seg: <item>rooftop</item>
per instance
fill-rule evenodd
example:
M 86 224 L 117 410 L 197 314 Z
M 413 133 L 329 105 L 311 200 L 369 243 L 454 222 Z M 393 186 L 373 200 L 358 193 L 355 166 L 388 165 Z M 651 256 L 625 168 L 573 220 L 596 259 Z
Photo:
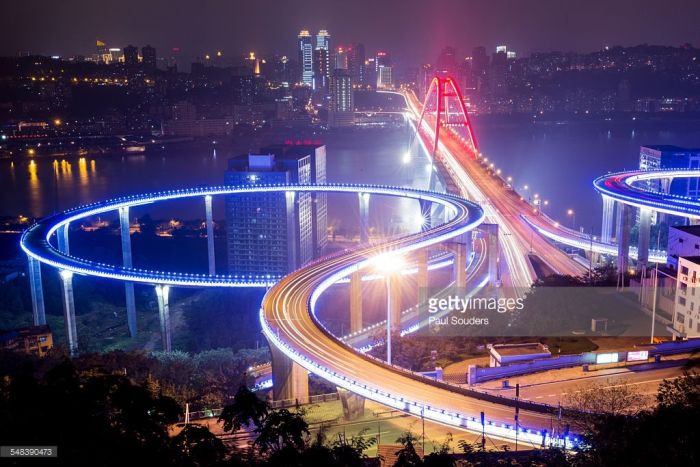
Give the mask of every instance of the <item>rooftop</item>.
M 642 145 L 641 148 L 646 148 L 663 152 L 687 153 L 688 152 L 700 152 L 700 148 L 686 148 L 678 146 L 672 145 Z
M 691 234 L 692 235 L 700 237 L 700 225 L 690 225 L 686 226 L 670 226 L 670 228 L 674 229 Z
M 685 256 L 680 258 L 690 262 L 691 262 L 697 265 L 700 265 L 700 256 Z

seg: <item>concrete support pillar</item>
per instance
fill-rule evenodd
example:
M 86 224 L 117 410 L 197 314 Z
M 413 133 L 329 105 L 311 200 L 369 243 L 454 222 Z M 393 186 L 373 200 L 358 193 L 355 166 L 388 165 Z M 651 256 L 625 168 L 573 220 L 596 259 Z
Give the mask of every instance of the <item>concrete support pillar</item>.
M 156 285 L 155 287 L 157 298 L 162 341 L 162 347 L 163 351 L 168 352 L 172 351 L 171 342 L 171 325 L 169 309 L 169 286 Z
M 454 261 L 453 265 L 455 285 L 458 288 L 466 288 L 466 263 L 467 259 L 466 254 L 467 248 L 465 244 L 461 243 L 453 243 L 451 247 L 454 254 Z
M 348 421 L 355 420 L 363 416 L 365 409 L 365 398 L 343 388 L 337 387 L 337 391 L 343 408 L 344 419 Z
M 627 205 L 620 203 L 617 208 L 617 243 L 618 247 L 617 264 L 618 275 L 622 275 L 627 272 L 629 265 L 630 232 L 632 220 L 632 209 Z
M 69 224 L 67 223 L 58 229 L 56 233 L 57 237 L 58 247 L 59 251 L 67 255 L 71 254 L 70 253 L 69 242 Z
M 500 278 L 498 268 L 500 252 L 500 246 L 498 236 L 498 224 L 481 224 L 479 227 L 479 231 L 485 236 L 486 242 L 486 249 L 485 253 L 488 266 L 489 285 L 494 287 Z
M 123 264 L 125 268 L 133 268 L 132 252 L 130 234 L 129 207 L 119 207 L 120 230 Z M 136 336 L 137 332 L 136 310 L 134 286 L 133 282 L 125 282 L 125 296 L 127 320 L 129 331 L 132 338 Z
M 28 255 L 28 272 L 32 302 L 33 320 L 34 325 L 45 325 L 46 323 L 45 308 L 41 272 L 41 264 L 39 261 Z
M 613 199 L 607 196 L 603 195 L 602 197 L 603 201 L 603 212 L 601 234 L 601 241 L 604 243 L 611 243 L 612 237 L 613 223 L 613 219 L 615 203 Z
M 270 344 L 272 363 L 273 397 L 274 400 L 294 400 L 301 404 L 309 402 L 308 372 L 302 367 L 296 363 L 279 350 L 274 345 Z
M 651 219 L 652 213 L 651 209 L 640 208 L 639 213 L 640 219 L 638 233 L 638 268 L 641 270 L 646 268 L 648 264 L 649 252 Z
M 423 248 L 416 253 L 416 258 L 418 270 L 417 277 L 417 287 L 418 291 L 417 300 L 417 305 L 420 306 L 428 301 L 429 293 L 429 287 L 428 264 L 429 252 L 427 248 Z
M 287 241 L 289 246 L 288 251 L 288 270 L 292 271 L 298 268 L 300 265 L 298 261 L 298 246 L 299 238 L 296 217 L 296 193 L 292 191 L 285 192 L 286 208 L 287 234 Z
M 362 284 L 361 279 L 362 275 L 361 271 L 356 271 L 350 275 L 350 332 L 353 333 L 360 331 L 363 325 L 362 289 Z
M 75 310 L 73 288 L 72 280 L 73 276 L 73 272 L 66 270 L 62 270 L 58 273 L 60 274 L 63 296 L 63 304 L 66 338 L 70 355 L 76 355 L 78 350 L 77 329 L 75 315 Z
M 359 202 L 360 222 L 360 242 L 364 244 L 369 242 L 369 207 L 370 193 L 358 193 Z
M 212 195 L 205 195 L 205 211 L 207 238 L 209 275 L 216 275 L 215 256 L 214 231 L 212 203 Z
M 386 276 L 388 297 L 387 298 L 388 313 L 390 317 L 392 334 L 393 333 L 399 332 L 401 328 L 401 302 L 400 275 L 397 271 L 396 273 L 390 273 Z

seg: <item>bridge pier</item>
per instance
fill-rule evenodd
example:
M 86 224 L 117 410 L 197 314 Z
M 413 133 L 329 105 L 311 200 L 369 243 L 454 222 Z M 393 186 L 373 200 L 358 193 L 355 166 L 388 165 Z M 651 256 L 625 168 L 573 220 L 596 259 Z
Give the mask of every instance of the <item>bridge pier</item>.
M 400 332 L 401 316 L 401 290 L 400 273 L 398 272 L 390 272 L 386 273 L 388 317 L 387 317 L 390 322 L 391 333 L 395 333 Z
M 169 286 L 156 285 L 155 288 L 159 311 L 159 318 L 161 331 L 162 345 L 163 351 L 168 352 L 172 351 L 171 342 L 171 325 L 169 309 Z
M 343 388 L 337 387 L 337 391 L 343 408 L 344 419 L 347 421 L 356 420 L 364 415 L 365 405 L 365 398 Z
M 466 268 L 468 249 L 465 243 L 457 242 L 451 243 L 450 248 L 454 255 L 453 269 L 455 284 L 456 287 L 462 289 L 466 288 Z
M 77 354 L 78 347 L 77 334 L 77 329 L 75 317 L 75 310 L 73 289 L 73 285 L 72 281 L 73 277 L 73 272 L 66 270 L 61 270 L 59 273 L 61 281 L 63 296 L 63 302 L 64 318 L 66 334 L 66 338 L 68 345 L 69 354 L 72 356 Z
M 56 233 L 57 237 L 58 246 L 58 250 L 66 255 L 70 255 L 69 240 L 69 224 L 67 223 L 59 228 Z
M 602 194 L 603 204 L 603 212 L 601 234 L 601 241 L 604 243 L 610 243 L 612 238 L 613 223 L 613 219 L 615 206 L 615 201 L 608 196 Z
M 64 320 L 66 332 L 66 338 L 70 355 L 76 355 L 78 350 L 77 329 L 75 318 L 75 310 L 73 286 L 72 280 L 73 278 L 73 272 L 66 270 L 60 270 L 59 273 L 61 280 L 63 299 Z M 57 236 L 58 250 L 67 255 L 69 254 L 69 223 L 66 223 L 56 231 Z
M 358 193 L 359 206 L 360 220 L 360 243 L 365 244 L 369 242 L 369 207 L 370 193 Z
M 33 322 L 35 326 L 46 324 L 45 308 L 41 272 L 41 263 L 37 260 L 29 255 L 27 255 L 28 261 L 28 272 L 32 302 Z
M 205 212 L 207 237 L 208 261 L 208 267 L 209 275 L 216 275 L 215 256 L 214 232 L 212 201 L 212 195 L 207 195 L 204 197 L 205 201 Z
M 350 332 L 353 333 L 360 331 L 363 325 L 362 292 L 362 280 L 361 282 L 362 275 L 361 271 L 355 271 L 350 276 Z
M 621 287 L 624 287 L 624 283 L 619 279 L 622 279 L 626 273 L 629 267 L 629 256 L 630 234 L 632 219 L 632 209 L 627 205 L 623 203 L 619 203 L 617 211 L 617 244 L 618 248 L 617 261 L 618 281 L 622 282 Z
M 420 306 L 426 302 L 429 296 L 429 287 L 428 264 L 429 252 L 427 248 L 424 248 L 417 251 L 415 256 L 416 256 L 418 270 L 417 275 L 417 306 Z
M 309 396 L 308 373 L 305 369 L 293 361 L 273 344 L 269 342 L 272 360 L 273 400 L 295 400 L 300 404 L 309 402 Z
M 640 219 L 638 231 L 638 269 L 642 270 L 646 268 L 648 264 L 649 258 L 650 233 L 652 210 L 645 208 L 640 208 L 639 213 Z
M 496 286 L 498 280 L 500 279 L 499 274 L 498 267 L 500 252 L 500 248 L 498 236 L 498 224 L 482 224 L 479 226 L 479 230 L 486 238 L 486 249 L 485 253 L 488 266 L 488 270 L 489 286 Z
M 119 207 L 120 231 L 122 252 L 123 264 L 125 268 L 133 268 L 132 253 L 130 234 L 129 207 Z M 127 320 L 130 336 L 135 337 L 137 333 L 137 325 L 134 286 L 133 282 L 125 282 L 125 296 Z

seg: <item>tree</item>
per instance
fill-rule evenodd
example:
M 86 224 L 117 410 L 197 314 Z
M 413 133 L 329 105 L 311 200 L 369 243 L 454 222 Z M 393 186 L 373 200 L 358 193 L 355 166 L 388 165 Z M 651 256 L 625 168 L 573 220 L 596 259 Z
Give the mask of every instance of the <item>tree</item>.
M 244 426 L 254 425 L 256 428 L 260 428 L 266 420 L 268 416 L 270 408 L 266 401 L 262 400 L 245 385 L 241 385 L 235 395 L 232 403 L 224 407 L 221 414 L 218 419 L 219 422 L 224 422 L 223 430 L 233 432 L 240 430 Z
M 191 465 L 199 467 L 205 467 L 220 465 L 223 461 L 226 454 L 226 448 L 222 442 L 205 427 L 192 424 L 187 424 L 178 435 L 173 438 L 171 443 L 176 452 L 181 456 L 180 461 L 183 465 Z
M 303 417 L 303 413 L 295 413 L 285 409 L 268 412 L 268 413 L 257 430 L 258 436 L 254 443 L 259 449 L 262 454 L 293 450 L 300 453 L 305 447 L 309 433 L 308 424 Z
M 591 431 L 603 416 L 618 416 L 633 415 L 639 413 L 649 401 L 633 386 L 618 381 L 606 380 L 605 382 L 579 388 L 566 395 L 564 405 L 574 410 L 572 416 L 574 421 L 575 431 L 586 433 Z
M 686 371 L 683 377 L 669 380 L 665 380 L 660 384 L 657 396 L 657 401 L 660 408 L 671 408 L 675 406 L 690 409 L 698 409 L 700 406 L 700 374 L 694 372 L 690 373 Z
M 352 436 L 349 441 L 345 436 L 338 435 L 338 439 L 331 444 L 331 452 L 334 466 L 351 467 L 362 467 L 365 463 L 367 456 L 363 453 L 377 442 L 376 438 L 367 438 L 365 435 L 369 428 L 365 428 L 356 436 Z
M 407 431 L 402 436 L 397 439 L 397 442 L 401 444 L 402 448 L 396 451 L 397 459 L 393 467 L 403 467 L 422 466 L 423 463 L 415 448 L 415 444 L 418 440 L 411 431 Z
M 455 460 L 451 452 L 450 446 L 452 441 L 452 436 L 449 432 L 444 442 L 440 445 L 438 449 L 427 455 L 423 460 L 425 467 L 454 467 L 455 463 Z

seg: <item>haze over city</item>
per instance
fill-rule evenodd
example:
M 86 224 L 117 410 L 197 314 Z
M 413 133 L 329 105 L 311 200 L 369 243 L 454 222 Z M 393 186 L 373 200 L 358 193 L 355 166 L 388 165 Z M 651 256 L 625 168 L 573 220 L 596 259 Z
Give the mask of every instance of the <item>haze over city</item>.
M 427 3 L 421 0 L 394 2 L 325 0 L 285 1 L 263 0 L 259 2 L 211 0 L 200 1 L 178 0 L 83 2 L 79 1 L 53 2 L 30 0 L 12 6 L 11 13 L 0 18 L 0 54 L 11 55 L 24 51 L 50 55 L 86 54 L 92 52 L 92 45 L 97 39 L 120 47 L 130 43 L 151 44 L 163 51 L 178 47 L 189 60 L 220 50 L 235 56 L 253 50 L 263 54 L 290 54 L 295 50 L 288 38 L 303 28 L 312 30 L 325 29 L 332 31 L 337 44 L 363 41 L 369 49 L 389 49 L 404 62 L 414 66 L 434 59 L 439 48 L 452 44 L 464 55 L 474 46 L 483 45 L 492 48 L 501 44 L 509 44 L 521 54 L 556 50 L 582 52 L 591 52 L 607 45 L 631 46 L 643 43 L 678 46 L 684 43 L 700 44 L 700 34 L 695 19 L 700 12 L 700 7 L 694 0 L 674 0 L 641 4 L 633 0 L 601 1 L 561 1 L 557 0 L 489 1 L 439 0 Z

